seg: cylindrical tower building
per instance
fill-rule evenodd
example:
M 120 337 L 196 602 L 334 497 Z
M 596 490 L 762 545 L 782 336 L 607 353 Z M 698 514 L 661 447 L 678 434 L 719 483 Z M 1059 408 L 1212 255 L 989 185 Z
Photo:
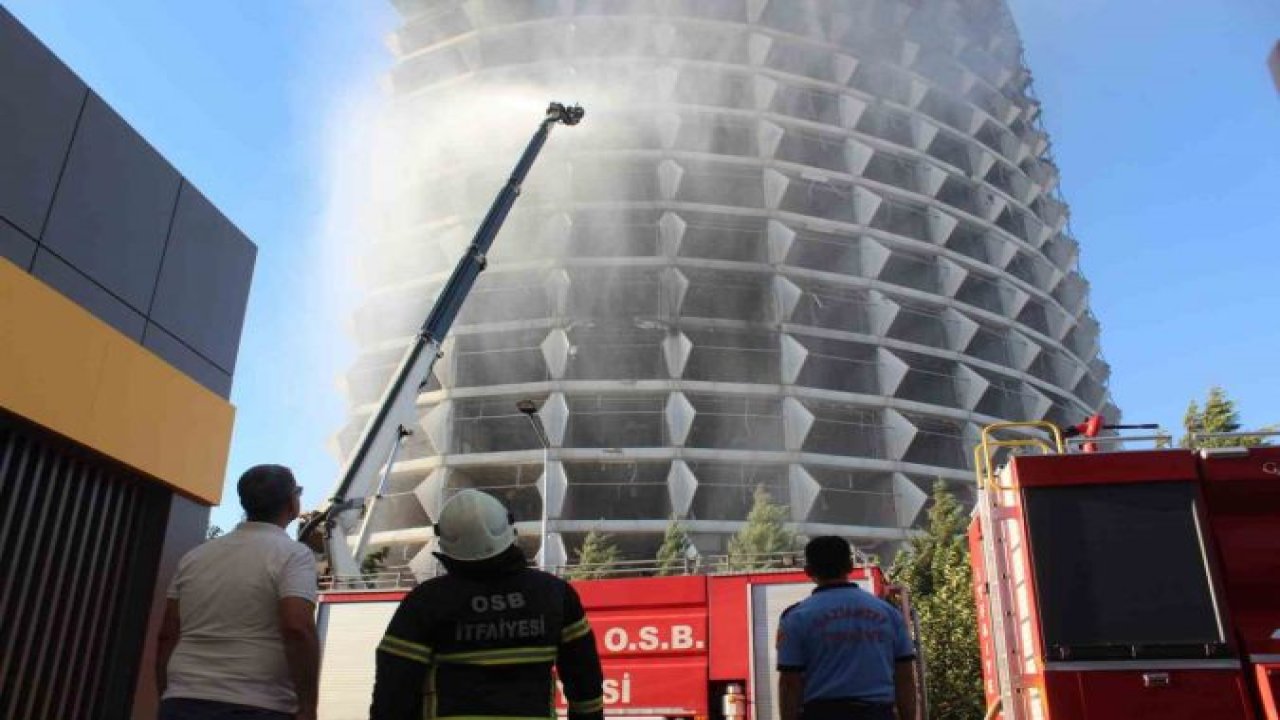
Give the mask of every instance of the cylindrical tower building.
M 561 130 L 537 167 L 419 402 L 421 428 L 391 473 L 391 497 L 375 519 L 374 546 L 392 545 L 392 560 L 427 566 L 431 518 L 452 489 L 478 486 L 506 499 L 535 550 L 544 489 L 551 528 L 548 559 L 561 563 L 591 528 L 611 533 L 630 557 L 651 556 L 671 516 L 679 518 L 704 553 L 720 552 L 743 521 L 758 485 L 788 507 L 797 533 L 844 535 L 868 550 L 886 552 L 916 523 L 930 488 L 939 479 L 966 490 L 971 481 L 968 453 L 980 424 L 1005 419 L 1078 420 L 1110 406 L 1097 334 L 1052 161 L 1014 26 L 1002 0 L 396 0 L 404 21 L 391 40 L 400 59 L 390 78 L 397 104 L 425 112 L 454 108 L 463 124 L 506 112 L 494 98 L 517 87 L 539 101 L 582 99 L 588 110 L 583 129 Z M 388 226 L 363 250 L 372 290 L 356 316 L 361 355 L 346 379 L 354 413 L 338 444 L 350 444 L 412 334 L 539 115 L 536 101 L 508 137 L 512 150 L 429 146 L 430 163 L 406 180 Z M 545 466 L 540 440 L 515 405 L 533 399 L 550 440 Z M 440 142 L 424 124 L 421 145 Z

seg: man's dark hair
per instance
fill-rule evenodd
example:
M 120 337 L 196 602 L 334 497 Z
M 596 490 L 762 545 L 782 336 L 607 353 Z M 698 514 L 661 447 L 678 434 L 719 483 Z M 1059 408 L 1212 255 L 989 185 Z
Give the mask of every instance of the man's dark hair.
M 295 493 L 296 483 L 293 473 L 289 468 L 279 465 L 266 464 L 251 467 L 242 474 L 237 485 L 237 489 L 241 504 L 249 521 L 272 522 L 288 509 Z
M 847 575 L 852 572 L 851 546 L 844 538 L 833 536 L 823 536 L 812 539 L 806 546 L 804 551 L 805 555 L 806 569 L 813 577 L 824 579 L 836 579 Z

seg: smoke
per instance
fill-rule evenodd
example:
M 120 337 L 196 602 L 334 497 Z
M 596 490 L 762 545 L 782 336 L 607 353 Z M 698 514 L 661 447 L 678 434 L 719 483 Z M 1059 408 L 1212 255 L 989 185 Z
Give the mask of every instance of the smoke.
M 663 227 L 665 212 L 654 199 L 755 209 L 764 205 L 756 121 L 749 113 L 717 113 L 713 107 L 752 107 L 756 90 L 744 76 L 727 80 L 704 66 L 618 60 L 655 55 L 713 63 L 747 64 L 753 54 L 772 52 L 778 66 L 819 77 L 833 73 L 829 57 L 792 48 L 763 49 L 732 28 L 676 26 L 657 13 L 644 22 L 615 23 L 603 18 L 575 18 L 562 26 L 562 43 L 540 53 L 548 71 L 520 69 L 523 80 L 513 81 L 500 72 L 469 75 L 407 93 L 362 97 L 349 105 L 346 138 L 333 211 L 343 262 L 361 295 L 352 328 L 364 349 L 410 334 L 420 322 L 540 119 L 548 101 L 580 102 L 588 112 L 581 126 L 555 129 L 489 257 L 490 261 L 455 328 L 452 381 L 486 378 L 486 385 L 547 380 L 539 345 L 551 327 L 564 327 L 569 341 L 568 379 L 660 380 L 671 375 L 661 340 L 677 330 L 696 337 L 686 376 L 709 381 L 772 381 L 778 376 L 777 310 L 766 266 L 735 274 L 709 268 L 672 270 L 675 255 L 716 260 L 763 263 L 766 234 L 764 217 L 681 212 L 684 229 L 677 245 Z M 780 436 L 777 403 L 766 402 L 750 413 L 704 407 L 698 420 L 698 443 L 727 446 L 743 432 Z M 382 352 L 352 399 L 368 402 L 390 375 L 395 358 Z M 403 61 L 389 80 L 401 89 L 436 71 L 429 57 Z M 623 447 L 635 445 L 622 424 L 604 425 L 592 444 Z M 467 332 L 466 324 L 477 322 L 526 324 L 508 331 Z M 760 325 L 755 330 L 725 332 L 714 321 L 742 318 Z M 500 40 L 480 48 L 462 49 L 497 64 Z M 712 321 L 678 330 L 675 321 L 684 314 Z M 580 62 L 565 59 L 563 48 L 571 46 Z M 779 102 L 801 102 L 784 91 Z M 749 495 L 754 479 L 739 482 Z
M 687 395 L 696 410 L 688 447 L 788 450 L 784 383 L 873 397 L 883 393 L 877 341 L 838 338 L 837 332 L 887 335 L 936 348 L 947 343 L 943 323 L 903 303 L 881 304 L 867 276 L 924 293 L 940 293 L 932 248 L 915 262 L 896 241 L 875 241 L 875 232 L 927 244 L 932 230 L 924 213 L 894 191 L 869 192 L 868 182 L 919 193 L 916 119 L 905 110 L 915 86 L 895 69 L 938 59 L 920 50 L 953 51 L 921 27 L 917 43 L 876 28 L 930 16 L 894 2 L 792 4 L 672 0 L 617 5 L 579 0 L 577 16 L 544 17 L 550 4 L 513 1 L 448 5 L 397 30 L 396 41 L 405 53 L 388 79 L 392 92 L 354 102 L 350 158 L 332 209 L 342 228 L 343 270 L 362 288 L 354 325 L 370 371 L 364 395 L 392 370 L 393 348 L 418 326 L 551 101 L 580 102 L 587 111 L 582 126 L 556 128 L 489 256 L 489 266 L 466 303 L 441 377 L 470 416 L 468 434 L 487 434 L 485 447 L 522 448 L 503 387 L 550 381 L 627 381 L 658 402 L 679 387 L 670 377 L 711 384 Z M 816 418 L 805 451 L 885 459 L 878 408 L 845 413 L 807 401 Z M 695 510 L 709 515 L 738 487 L 745 503 L 757 481 L 783 487 L 790 481 L 785 466 L 700 462 Z M 574 412 L 565 446 L 639 448 L 624 423 Z M 907 391 L 937 381 L 906 368 L 901 379 Z M 815 329 L 782 342 L 786 321 Z M 960 165 L 969 162 L 938 150 L 930 161 Z M 748 383 L 757 397 L 745 400 L 731 383 Z M 873 512 L 881 524 L 897 524 L 891 509 Z M 1003 15 L 978 15 L 976 22 L 1004 22 Z M 859 105 L 865 92 L 888 101 Z M 614 402 L 601 384 L 600 404 Z

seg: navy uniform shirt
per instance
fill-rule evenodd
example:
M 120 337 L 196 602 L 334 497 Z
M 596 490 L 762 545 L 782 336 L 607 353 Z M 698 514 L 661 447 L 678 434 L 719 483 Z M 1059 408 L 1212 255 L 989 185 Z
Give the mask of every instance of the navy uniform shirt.
M 777 639 L 777 662 L 779 671 L 799 671 L 804 673 L 804 701 L 849 699 L 879 703 L 895 702 L 894 681 L 895 662 L 915 659 L 915 650 L 901 613 L 889 603 L 867 593 L 851 583 L 818 587 L 809 598 L 788 608 L 782 616 Z

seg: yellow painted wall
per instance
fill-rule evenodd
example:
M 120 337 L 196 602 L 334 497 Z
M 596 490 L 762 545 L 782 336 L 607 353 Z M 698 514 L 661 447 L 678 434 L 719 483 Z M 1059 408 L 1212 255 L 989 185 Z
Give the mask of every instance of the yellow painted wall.
M 220 502 L 235 411 L 234 406 L 18 267 L 0 257 L 0 406 L 128 465 L 208 504 Z

